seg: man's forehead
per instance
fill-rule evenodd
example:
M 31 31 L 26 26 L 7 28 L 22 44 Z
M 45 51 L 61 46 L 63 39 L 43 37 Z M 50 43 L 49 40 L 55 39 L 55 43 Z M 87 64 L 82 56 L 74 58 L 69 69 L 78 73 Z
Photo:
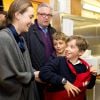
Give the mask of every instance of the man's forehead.
M 47 11 L 51 12 L 51 9 L 48 7 L 42 7 L 38 9 L 38 12 L 40 12 L 44 11 L 49 12 Z

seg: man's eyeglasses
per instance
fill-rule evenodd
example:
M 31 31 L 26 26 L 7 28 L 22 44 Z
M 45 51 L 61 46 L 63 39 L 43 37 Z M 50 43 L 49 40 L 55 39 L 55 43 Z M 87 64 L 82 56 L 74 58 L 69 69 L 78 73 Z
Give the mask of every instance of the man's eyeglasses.
M 37 13 L 43 17 L 52 17 L 52 14 L 48 14 L 42 13 Z

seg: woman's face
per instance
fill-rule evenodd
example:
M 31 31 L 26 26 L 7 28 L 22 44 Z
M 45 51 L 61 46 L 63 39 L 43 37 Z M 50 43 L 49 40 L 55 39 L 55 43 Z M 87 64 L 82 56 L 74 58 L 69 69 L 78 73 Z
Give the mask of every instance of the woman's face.
M 20 12 L 18 19 L 19 19 L 18 22 L 18 28 L 21 34 L 21 32 L 27 32 L 29 28 L 32 23 L 32 21 L 34 14 L 33 16 L 34 11 L 33 13 L 33 7 L 28 7 L 26 11 L 22 14 Z

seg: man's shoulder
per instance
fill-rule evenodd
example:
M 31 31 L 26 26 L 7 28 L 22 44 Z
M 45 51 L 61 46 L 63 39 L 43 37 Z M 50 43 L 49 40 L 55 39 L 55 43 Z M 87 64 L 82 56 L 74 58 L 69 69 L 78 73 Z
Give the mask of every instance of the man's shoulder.
M 32 24 L 29 29 L 28 33 L 30 34 L 33 33 L 37 33 L 39 31 L 38 27 L 34 24 Z
M 56 30 L 50 23 L 48 27 L 52 29 Z
M 56 30 L 53 26 L 49 25 L 48 27 L 50 31 L 52 34 L 56 32 Z
M 32 24 L 30 27 L 30 29 L 37 29 L 37 28 L 36 24 Z

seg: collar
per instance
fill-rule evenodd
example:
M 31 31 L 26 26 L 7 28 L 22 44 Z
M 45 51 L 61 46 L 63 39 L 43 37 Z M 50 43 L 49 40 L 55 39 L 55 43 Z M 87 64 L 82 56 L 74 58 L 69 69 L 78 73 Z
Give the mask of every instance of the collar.
M 15 28 L 11 23 L 8 27 L 11 31 L 19 47 L 22 53 L 25 51 L 25 47 L 23 38 L 20 34 L 19 36 Z
M 15 28 L 11 23 L 8 27 L 11 31 L 14 36 L 14 37 L 16 40 L 18 42 L 20 34 L 19 36 Z
M 72 65 L 75 65 L 82 63 L 81 62 L 79 59 L 77 62 Z

